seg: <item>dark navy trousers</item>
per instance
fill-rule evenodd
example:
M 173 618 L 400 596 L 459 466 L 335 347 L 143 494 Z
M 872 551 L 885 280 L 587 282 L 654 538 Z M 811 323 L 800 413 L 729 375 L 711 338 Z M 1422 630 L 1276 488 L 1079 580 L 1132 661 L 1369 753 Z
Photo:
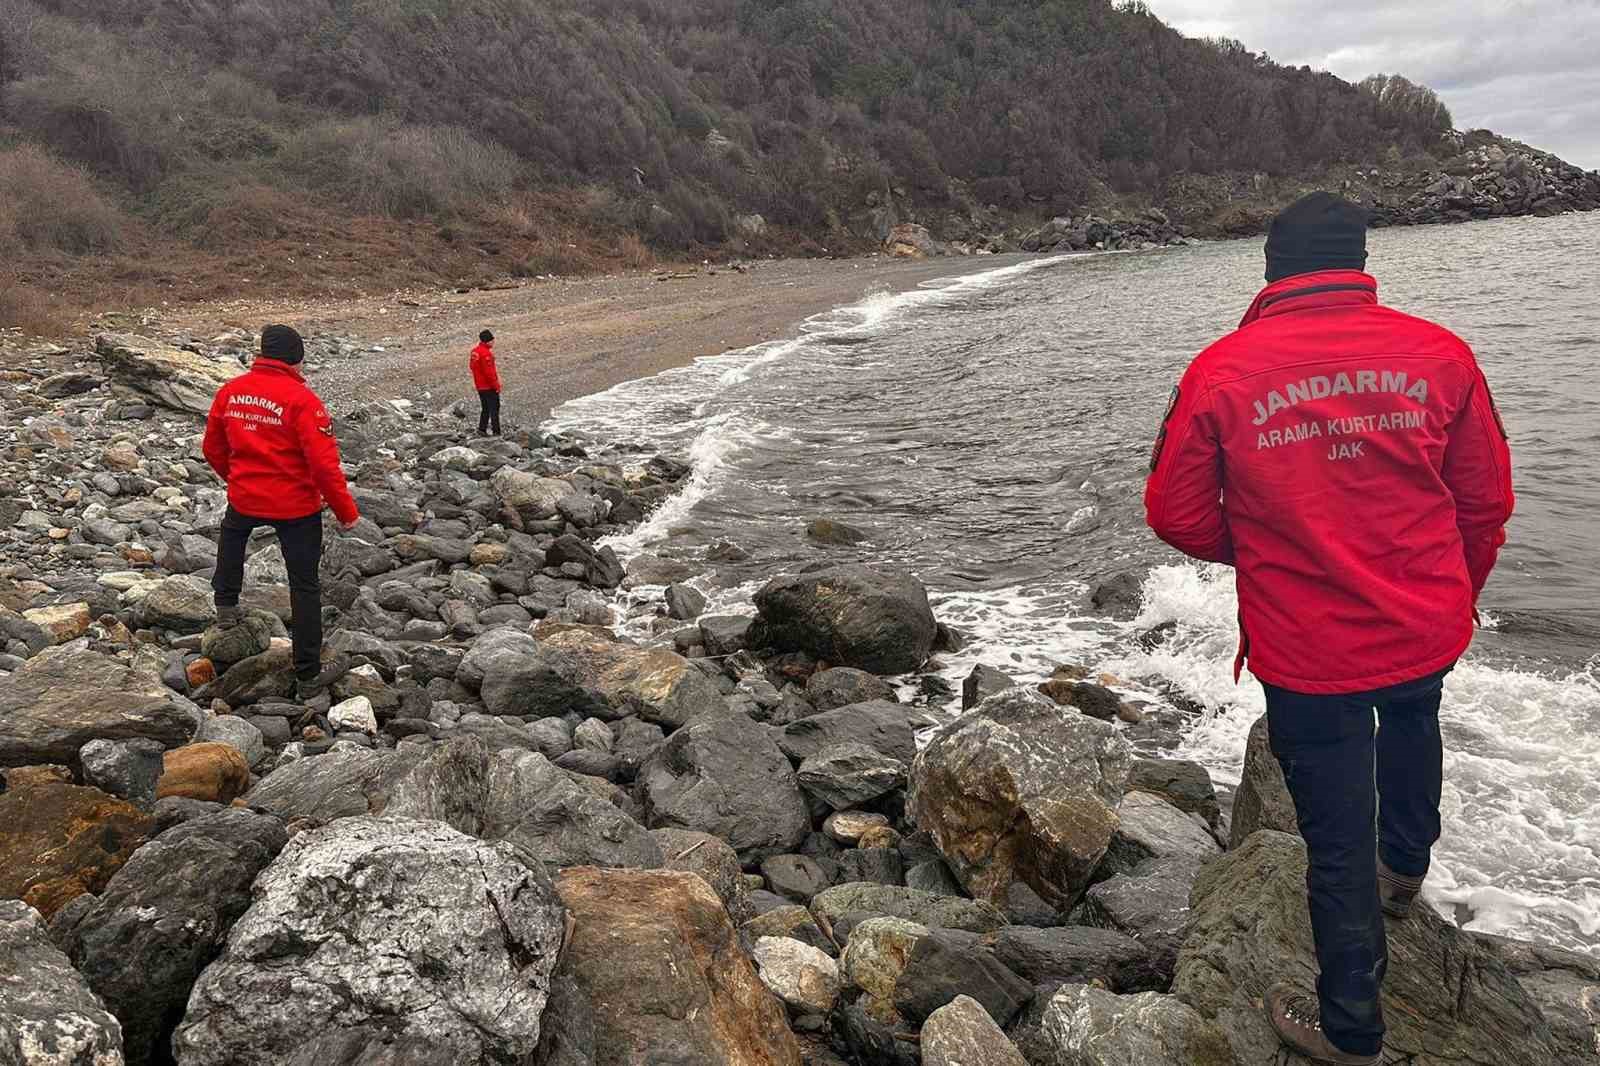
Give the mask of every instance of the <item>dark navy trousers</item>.
M 1337 695 L 1307 695 L 1265 685 L 1271 748 L 1284 772 L 1308 853 L 1308 902 L 1320 972 L 1318 990 L 1323 1030 L 1336 1047 L 1350 1054 L 1369 1055 L 1381 1052 L 1384 1030 L 1380 993 L 1387 962 L 1385 928 L 1378 895 L 1376 863 L 1379 855 L 1394 873 L 1421 878 L 1428 870 L 1431 847 L 1439 838 L 1443 748 L 1437 718 L 1447 669 L 1427 677 L 1378 691 Z

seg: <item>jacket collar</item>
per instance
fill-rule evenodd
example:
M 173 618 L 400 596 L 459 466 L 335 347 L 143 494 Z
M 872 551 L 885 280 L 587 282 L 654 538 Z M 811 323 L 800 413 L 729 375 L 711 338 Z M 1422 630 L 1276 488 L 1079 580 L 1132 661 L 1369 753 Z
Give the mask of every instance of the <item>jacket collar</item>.
M 304 377 L 296 366 L 268 357 L 258 355 L 252 364 L 251 370 L 255 371 L 285 375 L 290 377 L 297 381 L 304 381 Z
M 1271 283 L 1259 293 L 1239 324 L 1243 327 L 1259 319 L 1300 310 L 1350 306 L 1376 305 L 1377 301 L 1377 280 L 1363 271 L 1340 269 L 1297 275 Z

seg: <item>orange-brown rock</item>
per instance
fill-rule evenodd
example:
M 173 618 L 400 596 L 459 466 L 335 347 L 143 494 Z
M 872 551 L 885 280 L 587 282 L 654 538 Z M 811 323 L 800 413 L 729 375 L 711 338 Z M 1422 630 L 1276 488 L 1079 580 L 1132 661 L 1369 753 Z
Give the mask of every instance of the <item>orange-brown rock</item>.
M 19 790 L 46 784 L 74 784 L 73 772 L 66 766 L 50 764 L 7 768 L 0 771 L 8 790 Z
M 84 892 L 99 892 L 148 836 L 153 827 L 149 817 L 132 805 L 93 788 L 50 782 L 0 793 L 0 868 L 0 898 L 22 899 L 47 919 L 63 906 Z
M 164 755 L 163 773 L 158 785 L 157 799 L 173 796 L 228 804 L 249 788 L 250 768 L 243 754 L 236 748 L 227 743 L 203 742 L 170 750 Z
M 561 872 L 556 890 L 576 921 L 564 965 L 593 1006 L 595 1061 L 620 1066 L 638 1066 L 669 1061 L 709 1066 L 801 1066 L 800 1049 L 787 1024 L 784 1007 L 759 979 L 718 896 L 702 878 L 686 872 L 578 867 Z
M 197 688 L 214 680 L 216 676 L 216 670 L 212 660 L 205 658 L 199 658 L 186 665 L 186 672 L 190 686 Z

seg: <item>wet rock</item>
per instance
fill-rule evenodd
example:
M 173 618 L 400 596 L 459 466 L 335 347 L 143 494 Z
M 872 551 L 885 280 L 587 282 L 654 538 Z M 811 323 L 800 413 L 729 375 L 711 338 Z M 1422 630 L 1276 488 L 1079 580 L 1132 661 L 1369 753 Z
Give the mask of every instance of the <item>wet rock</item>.
M 1208 771 L 1197 763 L 1185 760 L 1150 758 L 1134 759 L 1128 782 L 1128 788 L 1158 795 L 1180 811 L 1199 815 L 1215 830 L 1220 823 L 1220 809 L 1214 785 Z
M 911 709 L 905 705 L 883 701 L 872 701 L 812 715 L 786 725 L 779 743 L 785 753 L 796 762 L 802 762 L 824 749 L 847 743 L 859 743 L 876 751 L 884 757 L 909 764 L 916 755 L 916 742 L 911 720 Z
M 757 939 L 753 946 L 753 958 L 763 984 L 792 1010 L 798 1013 L 825 1014 L 832 1010 L 841 990 L 841 978 L 837 962 L 822 951 L 794 939 L 768 936 Z
M 1202 871 L 1192 890 L 1193 912 L 1172 988 L 1175 995 L 1222 1029 L 1240 1063 L 1267 1062 L 1278 1052 L 1276 1035 L 1256 1005 L 1273 982 L 1288 979 L 1305 983 L 1317 969 L 1306 902 L 1304 845 L 1296 836 L 1262 830 Z M 1383 987 L 1387 1055 L 1418 1066 L 1505 1066 L 1558 1061 L 1558 1040 L 1536 1003 L 1490 946 L 1445 922 L 1428 907 L 1418 907 L 1406 922 L 1387 922 L 1390 964 Z
M 149 816 L 128 803 L 93 788 L 57 783 L 45 783 L 23 788 L 10 787 L 0 795 L 0 825 L 7 828 L 0 835 L 0 899 L 20 899 L 48 919 L 78 895 L 99 892 L 150 834 L 153 827 Z
M 65 955 L 52 944 L 40 915 L 24 902 L 0 899 L 0 976 L 0 1038 L 0 1062 L 22 1066 L 119 1066 L 123 1061 L 121 1027 L 74 969 Z
M 980 1003 L 967 995 L 958 995 L 949 1003 L 933 1012 L 925 1022 L 921 1034 L 922 1066 L 1028 1066 L 1026 1060 Z
M 1219 855 L 1222 849 L 1205 828 L 1161 797 L 1148 792 L 1130 791 L 1124 797 L 1118 812 L 1119 823 L 1096 875 L 1103 877 L 1120 873 L 1131 873 L 1145 861 L 1156 858 L 1181 860 L 1199 866 Z
M 250 785 L 250 765 L 243 753 L 230 743 L 210 742 L 192 744 L 170 750 L 164 754 L 162 774 L 157 786 L 157 799 L 176 797 L 228 804 L 243 794 Z
M 1131 572 L 1122 572 L 1098 583 L 1091 592 L 1090 603 L 1094 610 L 1120 620 L 1131 620 L 1137 616 L 1142 605 L 1144 579 L 1142 575 Z
M 847 667 L 837 667 L 816 672 L 807 680 L 804 697 L 819 711 L 828 711 L 854 704 L 878 700 L 892 702 L 898 701 L 894 685 L 871 673 Z
M 812 899 L 810 907 L 813 914 L 830 928 L 846 915 L 854 913 L 902 918 L 931 928 L 962 930 L 977 933 L 992 932 L 1008 924 L 1004 914 L 992 905 L 981 901 L 937 895 L 902 887 L 868 883 L 849 883 L 827 888 Z
M 1115 992 L 1125 993 L 1165 989 L 1171 972 L 1162 973 L 1150 949 L 1139 941 L 1113 930 L 1081 926 L 1034 928 L 1013 925 L 995 932 L 990 940 L 996 958 L 1019 976 L 1035 985 L 1101 982 Z
M 1024 689 L 1014 689 L 990 699 L 938 731 L 912 763 L 907 814 L 937 841 L 953 872 L 973 896 L 1001 902 L 1012 882 L 1021 880 L 1053 907 L 1069 907 L 1089 882 L 1118 825 L 1116 813 L 1131 762 L 1131 749 L 1115 728 L 1055 706 Z
M 409 768 L 389 765 L 399 757 L 349 745 L 338 745 L 323 755 L 302 759 L 280 767 L 260 781 L 245 797 L 247 805 L 272 812 L 287 821 L 302 819 L 326 821 L 371 813 L 382 808 L 391 778 Z
M 545 876 L 520 862 L 510 844 L 488 845 L 438 823 L 352 817 L 292 839 L 276 862 L 257 879 L 254 903 L 234 927 L 222 956 L 202 973 L 172 1042 L 177 1059 L 187 1066 L 260 1066 L 304 1059 L 307 1044 L 324 1053 L 335 1034 L 346 1040 L 346 1061 L 526 1061 L 540 1044 L 540 1023 L 563 938 L 563 913 Z
M 1595 1005 L 1600 999 L 1600 961 L 1589 955 L 1547 945 L 1524 942 L 1481 933 L 1475 939 L 1508 969 L 1542 1012 L 1551 1029 L 1553 1045 L 1557 1048 L 1559 1062 L 1590 1062 L 1600 1051 L 1600 1020 L 1596 1019 Z
M 1001 670 L 982 664 L 975 666 L 963 681 L 962 694 L 962 710 L 969 710 L 990 697 L 1015 686 L 1015 681 Z
M 185 743 L 198 726 L 192 709 L 179 704 L 160 679 L 93 651 L 67 646 L 34 656 L 0 685 L 0 767 L 52 762 L 76 764 L 80 748 L 91 740 L 148 739 L 167 747 Z
M 553 634 L 542 642 L 547 648 L 566 655 L 578 665 L 574 676 L 602 700 L 593 712 L 612 720 L 632 715 L 674 731 L 703 716 L 724 711 L 726 706 L 716 684 L 684 658 L 663 647 L 643 648 L 604 639 L 582 629 Z
M 681 620 L 691 620 L 696 618 L 705 610 L 706 598 L 702 593 L 690 586 L 681 584 L 673 584 L 666 589 L 665 600 L 670 618 Z
M 869 539 L 869 535 L 864 531 L 837 520 L 826 518 L 819 518 L 809 522 L 806 528 L 806 537 L 814 543 L 837 546 L 849 546 L 863 543 Z
M 579 868 L 562 872 L 556 888 L 577 922 L 565 966 L 594 1007 L 596 1062 L 632 1066 L 671 1062 L 709 1066 L 800 1066 L 800 1053 L 779 1000 L 769 992 L 740 948 L 737 935 L 717 895 L 696 875 L 671 871 L 640 871 Z
M 1166 982 L 1175 968 L 1189 915 L 1188 901 L 1199 867 L 1191 861 L 1180 858 L 1148 860 L 1128 873 L 1120 874 L 1091 886 L 1073 917 L 1082 924 L 1119 931 L 1140 941 L 1151 953 L 1153 967 Z
M 490 491 L 497 502 L 515 512 L 524 523 L 540 522 L 556 516 L 558 502 L 573 491 L 571 484 L 563 480 L 543 477 L 517 470 L 509 466 L 500 468 L 489 480 Z
M 728 713 L 702 716 L 671 735 L 639 771 L 639 791 L 649 826 L 694 829 L 714 834 L 732 845 L 744 863 L 795 849 L 810 830 L 809 812 L 788 762 L 764 728 L 743 715 Z
M 142 738 L 125 741 L 94 740 L 84 745 L 79 753 L 85 784 L 125 800 L 142 810 L 149 810 L 156 804 L 158 783 L 163 771 L 163 748 L 158 742 Z
M 897 787 L 905 778 L 906 764 L 882 755 L 875 749 L 859 742 L 848 742 L 824 747 L 802 762 L 797 773 L 797 779 L 802 789 L 826 803 L 835 810 L 846 810 L 874 800 Z
M 1034 988 L 999 962 L 977 937 L 956 931 L 935 929 L 916 940 L 895 982 L 893 1004 L 896 1011 L 912 1022 L 921 1023 L 937 1010 L 961 995 L 972 996 L 998 1023 L 1007 1024 L 1032 996 Z
M 662 853 L 663 868 L 696 874 L 708 883 L 722 900 L 733 923 L 741 925 L 755 917 L 748 897 L 749 893 L 737 855 L 727 843 L 708 833 L 679 829 L 663 828 L 649 831 Z
M 217 955 L 230 928 L 251 903 L 251 886 L 257 874 L 282 850 L 288 838 L 281 821 L 241 809 L 224 809 L 186 822 L 140 848 L 68 929 L 58 921 L 52 932 L 81 973 L 122 1024 L 129 1066 L 165 1061 L 165 1045 L 201 970 Z
M 128 334 L 100 334 L 95 339 L 95 355 L 106 375 L 114 385 L 159 406 L 193 414 L 206 415 L 219 388 L 242 371 L 238 363 L 215 360 L 144 337 Z
M 618 588 L 625 575 L 621 562 L 610 547 L 596 548 L 572 533 L 557 538 L 546 551 L 546 564 L 558 568 L 570 563 L 580 567 L 584 582 L 597 588 Z
M 713 657 L 731 656 L 750 647 L 750 633 L 754 623 L 752 618 L 744 616 L 709 616 L 700 618 L 698 622 L 701 643 L 707 655 Z
M 464 737 L 436 747 L 392 787 L 384 811 L 384 817 L 440 820 L 471 836 L 491 842 L 507 841 L 553 868 L 583 865 L 655 868 L 664 863 L 660 847 L 644 828 L 609 802 L 580 787 L 541 754 L 508 750 L 492 752 L 476 737 Z
M 1148 992 L 1131 996 L 1122 996 L 1080 984 L 1068 984 L 1056 991 L 1043 1015 L 1042 1036 L 1056 1063 L 1086 1066 L 1104 1063 L 1136 1063 L 1142 1066 L 1234 1066 L 1236 1059 L 1220 1029 L 1174 997 Z
M 896 674 L 914 670 L 929 657 L 937 628 L 922 584 L 908 572 L 849 564 L 773 579 L 755 597 L 759 617 L 750 637 L 752 644 L 780 651 L 804 651 L 826 661 L 882 674 Z
M 1235 795 L 1231 815 L 1229 848 L 1238 848 L 1255 831 L 1265 829 L 1297 835 L 1299 831 L 1294 804 L 1280 766 L 1270 748 L 1267 716 L 1263 715 L 1252 725 L 1249 733 L 1240 785 Z

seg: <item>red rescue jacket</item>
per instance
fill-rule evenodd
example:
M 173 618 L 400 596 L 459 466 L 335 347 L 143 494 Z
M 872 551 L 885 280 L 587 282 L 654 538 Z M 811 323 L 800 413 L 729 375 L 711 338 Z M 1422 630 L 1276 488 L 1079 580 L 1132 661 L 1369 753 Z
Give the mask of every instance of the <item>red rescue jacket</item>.
M 1378 305 L 1376 280 L 1361 271 L 1339 270 L 1289 277 L 1263 289 L 1235 331 L 1196 357 L 1175 391 L 1154 452 L 1145 498 L 1148 523 L 1160 538 L 1192 557 L 1235 565 L 1242 632 L 1240 657 L 1260 680 L 1310 695 L 1361 692 L 1411 681 L 1453 664 L 1471 642 L 1476 599 L 1494 565 L 1514 503 L 1507 440 L 1485 379 L 1467 345 L 1444 328 Z
M 326 501 L 341 522 L 352 523 L 360 516 L 344 477 L 330 416 L 296 369 L 282 362 L 263 357 L 247 372 L 221 387 L 209 412 L 203 446 L 205 458 L 227 484 L 229 502 L 239 513 L 262 519 L 292 519 L 319 513 Z
M 487 343 L 479 343 L 471 352 L 470 363 L 475 389 L 479 391 L 501 391 L 501 383 L 497 370 L 492 345 Z

